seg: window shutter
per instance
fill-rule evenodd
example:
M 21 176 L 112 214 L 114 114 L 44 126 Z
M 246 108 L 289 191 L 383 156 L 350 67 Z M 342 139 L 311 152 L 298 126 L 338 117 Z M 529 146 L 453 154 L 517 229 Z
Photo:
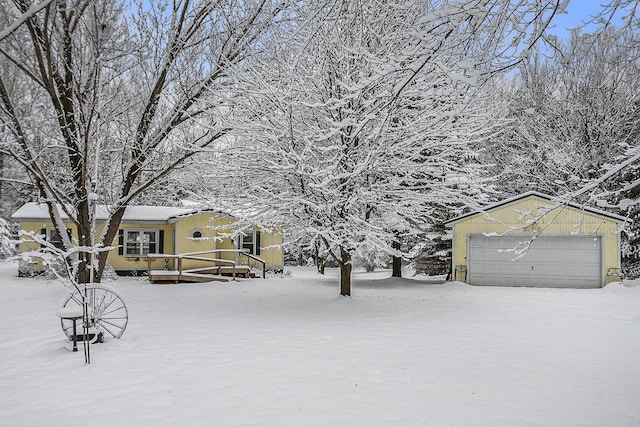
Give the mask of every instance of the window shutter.
M 159 230 L 159 234 L 158 249 L 157 247 L 158 253 L 164 253 L 164 230 Z
M 256 231 L 255 234 L 255 253 L 256 255 L 260 255 L 260 246 L 261 242 L 260 235 L 260 231 Z
M 120 255 L 124 255 L 124 230 L 122 229 L 121 228 L 118 232 L 118 254 Z

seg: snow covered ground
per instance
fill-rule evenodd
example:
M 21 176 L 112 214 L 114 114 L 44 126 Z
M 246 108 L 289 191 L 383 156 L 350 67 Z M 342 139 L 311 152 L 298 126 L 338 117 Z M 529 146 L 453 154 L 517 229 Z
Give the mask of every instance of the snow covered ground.
M 428 281 L 388 279 L 389 272 L 356 273 L 352 299 L 338 297 L 337 272 L 330 271 L 328 277 L 319 277 L 310 269 L 295 269 L 287 276 L 209 284 L 151 285 L 144 279 L 123 279 L 107 283 L 123 294 L 130 312 L 130 325 L 121 340 L 92 345 L 92 364 L 84 365 L 83 352 L 70 353 L 55 313 L 67 291 L 56 281 L 16 278 L 16 265 L 0 263 L 0 425 L 5 426 L 578 426 L 640 426 L 640 288 L 615 284 L 596 290 L 471 287 L 461 283 L 436 284 Z

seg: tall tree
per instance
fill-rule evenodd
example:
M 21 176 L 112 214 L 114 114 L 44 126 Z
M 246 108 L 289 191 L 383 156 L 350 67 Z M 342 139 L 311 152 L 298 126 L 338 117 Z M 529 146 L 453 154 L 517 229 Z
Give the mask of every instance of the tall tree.
M 270 46 L 260 62 L 252 61 L 244 76 L 254 85 L 247 97 L 236 99 L 235 109 L 245 115 L 245 133 L 237 137 L 245 143 L 237 168 L 244 196 L 266 207 L 271 221 L 288 219 L 290 233 L 301 235 L 311 232 L 335 258 L 341 269 L 340 294 L 350 295 L 353 256 L 363 249 L 402 256 L 398 243 L 404 236 L 419 233 L 425 223 L 434 222 L 437 208 L 461 203 L 474 204 L 479 170 L 473 145 L 496 132 L 498 123 L 491 103 L 478 88 L 492 75 L 516 64 L 536 41 L 555 12 L 561 8 L 559 2 L 544 1 L 434 2 L 348 1 L 334 0 L 308 5 L 301 15 L 308 17 L 304 27 L 291 27 L 287 45 Z
M 632 76 L 631 85 L 637 83 L 637 69 L 634 65 L 640 60 L 640 0 L 613 0 L 602 5 L 602 10 L 589 22 L 597 26 L 595 31 L 590 34 L 586 33 L 581 36 L 594 46 L 609 46 L 610 51 L 608 56 L 602 59 L 605 64 L 614 64 L 613 73 L 623 70 L 629 70 Z M 629 169 L 637 169 L 640 158 L 640 144 L 638 139 L 637 124 L 637 100 L 633 96 L 637 91 L 637 85 L 630 94 L 632 102 L 636 104 L 630 114 L 632 125 L 623 121 L 622 126 L 626 132 L 621 138 L 626 152 L 618 158 L 613 158 L 599 174 L 576 190 L 568 194 L 567 197 L 582 197 L 587 196 L 592 200 L 601 199 L 612 191 L 628 191 L 640 185 L 640 181 L 636 180 L 626 183 L 622 186 L 614 184 L 612 189 L 611 182 L 617 180 L 621 173 L 626 174 Z M 605 194 L 599 191 L 604 188 Z
M 572 31 L 568 40 L 555 44 L 553 50 L 546 49 L 531 55 L 530 60 L 523 64 L 511 85 L 503 85 L 502 97 L 510 100 L 509 122 L 504 133 L 490 143 L 484 161 L 493 164 L 499 188 L 509 194 L 535 189 L 556 195 L 561 199 L 594 204 L 634 218 L 640 207 L 639 195 L 640 125 L 640 75 L 637 64 L 640 54 L 640 41 L 637 14 L 638 1 L 611 2 L 593 21 L 600 26 L 579 27 Z M 637 224 L 626 224 L 623 235 L 623 267 L 640 259 Z
M 0 152 L 20 163 L 28 172 L 42 201 L 47 204 L 51 218 L 61 237 L 63 247 L 111 246 L 127 205 L 189 158 L 221 140 L 231 129 L 225 118 L 224 100 L 233 90 L 231 69 L 244 61 L 285 16 L 286 2 L 263 0 L 236 1 L 232 0 L 208 1 L 175 0 L 170 2 L 66 0 L 35 4 L 26 0 L 1 0 L 2 22 L 21 21 L 25 23 L 3 34 L 0 49 L 3 65 L 0 80 L 0 116 L 6 137 L 0 143 Z M 101 202 L 111 206 L 108 220 L 98 236 L 92 228 L 93 194 L 97 194 Z M 82 253 L 78 261 L 85 266 L 92 265 L 98 282 L 106 263 L 107 252 L 101 252 L 95 264 L 88 253 Z M 58 206 L 78 229 L 78 242 L 69 239 Z M 86 282 L 90 275 L 89 268 L 81 267 L 79 281 Z
M 495 164 L 494 168 L 507 192 L 514 193 L 534 189 L 554 194 L 562 194 L 576 191 L 598 178 L 604 169 L 612 165 L 634 144 L 639 131 L 637 94 L 640 87 L 640 74 L 630 58 L 638 54 L 629 48 L 629 40 L 636 36 L 632 30 L 621 32 L 613 27 L 597 34 L 583 34 L 575 30 L 568 41 L 560 44 L 553 54 L 536 52 L 522 68 L 512 84 L 503 84 L 501 96 L 509 101 L 509 123 L 505 132 L 490 144 L 489 157 L 485 161 Z

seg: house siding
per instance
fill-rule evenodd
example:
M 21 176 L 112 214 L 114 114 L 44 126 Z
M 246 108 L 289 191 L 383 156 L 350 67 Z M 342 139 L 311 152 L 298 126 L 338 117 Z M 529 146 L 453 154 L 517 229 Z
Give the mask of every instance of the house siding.
M 283 239 L 282 230 L 275 230 L 269 231 L 261 230 L 261 252 L 259 257 L 265 260 L 269 268 L 277 270 L 281 270 L 284 265 L 283 249 L 282 245 Z
M 175 218 L 168 222 L 121 222 L 119 229 L 151 229 L 162 230 L 164 234 L 163 245 L 163 254 L 175 254 L 207 251 L 215 249 L 237 249 L 235 242 L 229 237 L 234 219 L 226 215 L 210 212 L 206 212 L 199 214 Z M 261 230 L 261 251 L 259 257 L 265 260 L 269 269 L 279 270 L 283 268 L 282 234 L 280 230 L 270 231 Z M 118 249 L 110 250 L 107 261 L 116 271 L 131 272 L 142 272 L 147 270 L 148 266 L 147 256 L 130 256 L 120 255 Z M 39 234 L 41 229 L 52 226 L 51 221 L 39 220 L 20 222 L 22 230 L 31 231 Z M 204 254 L 200 256 L 211 258 L 220 258 L 246 264 L 248 259 L 235 252 L 213 254 Z M 40 271 L 44 268 L 40 260 L 35 260 L 32 262 L 20 261 L 20 271 L 31 269 Z M 182 268 L 186 269 L 207 266 L 212 264 L 195 260 L 183 260 Z M 35 251 L 39 250 L 39 244 L 32 242 L 22 242 L 20 246 L 20 252 Z M 152 259 L 151 269 L 162 269 L 165 265 L 165 259 Z M 203 236 L 203 240 L 195 240 L 191 238 L 193 230 L 199 230 Z M 72 230 L 72 236 L 77 237 L 76 226 L 67 222 L 66 227 Z M 111 245 L 116 248 L 120 245 L 119 235 L 116 235 Z M 97 223 L 97 235 L 101 233 L 105 223 Z M 255 261 L 249 261 L 250 265 L 260 267 Z M 226 236 L 220 240 L 214 239 L 221 236 Z
M 492 233 L 511 235 L 533 236 L 534 229 L 539 236 L 582 235 L 602 236 L 603 245 L 603 279 L 608 268 L 618 268 L 620 263 L 619 254 L 619 226 L 616 221 L 563 205 L 554 207 L 554 203 L 535 197 L 530 197 L 500 207 L 483 214 L 472 216 L 453 225 L 454 234 L 453 247 L 453 266 L 467 266 L 467 253 L 468 235 Z M 542 209 L 553 209 L 533 225 L 525 226 L 540 215 Z
M 25 221 L 20 223 L 21 230 L 28 232 L 34 232 L 35 234 L 39 234 L 43 228 L 52 227 L 52 223 L 40 220 L 36 220 L 32 221 Z M 38 270 L 44 269 L 41 259 L 34 259 L 30 261 L 19 260 L 19 271 L 25 271 L 33 269 Z M 40 245 L 32 241 L 25 241 L 19 244 L 19 248 L 21 253 L 33 251 L 37 251 L 40 249 Z M 77 236 L 77 228 L 72 223 L 65 223 L 66 228 L 71 230 L 73 236 Z
M 201 214 L 178 218 L 175 224 L 175 236 L 177 244 L 177 249 L 175 253 L 187 253 L 207 251 L 217 249 L 233 249 L 233 242 L 228 238 L 221 240 L 214 240 L 218 236 L 231 233 L 230 227 L 233 222 L 232 218 L 213 213 L 203 213 Z M 194 268 L 212 264 L 192 260 L 183 260 L 182 268 Z M 222 259 L 233 260 L 234 254 L 226 254 L 222 253 L 212 254 L 208 254 L 198 255 L 207 258 L 218 258 Z M 200 230 L 203 236 L 203 240 L 195 240 L 191 238 L 192 234 L 196 230 Z
M 230 235 L 232 231 L 233 218 L 214 213 L 203 213 L 176 219 L 175 225 L 177 245 L 177 253 L 199 252 L 217 249 L 237 249 L 237 244 L 229 236 L 219 240 L 220 236 Z M 282 232 L 278 230 L 265 230 L 255 226 L 254 231 L 261 231 L 261 237 L 260 246 L 261 250 L 258 256 L 266 262 L 268 268 L 278 270 L 283 268 Z M 204 254 L 203 257 L 218 258 L 235 261 L 243 264 L 247 264 L 247 258 L 234 253 L 222 253 L 213 254 Z M 183 268 L 192 268 L 203 266 L 203 263 L 197 261 L 183 260 Z M 204 239 L 199 241 L 191 238 L 194 229 L 202 232 Z M 255 261 L 249 261 L 249 265 L 259 267 Z

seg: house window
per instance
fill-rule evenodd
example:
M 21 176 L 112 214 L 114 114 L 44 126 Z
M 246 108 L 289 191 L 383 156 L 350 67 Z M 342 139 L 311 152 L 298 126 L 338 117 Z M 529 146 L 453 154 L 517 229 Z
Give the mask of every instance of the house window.
M 259 255 L 260 253 L 260 231 L 255 231 L 253 232 L 249 232 L 243 235 L 241 243 L 241 249 L 248 249 L 250 254 Z
M 159 230 L 153 229 L 126 229 L 124 232 L 124 240 L 123 244 L 125 249 L 124 256 L 143 256 L 152 253 L 156 253 L 158 252 Z
M 203 234 L 201 230 L 200 230 L 197 229 L 192 231 L 191 238 L 196 241 L 201 241 L 203 237 Z
M 51 244 L 55 247 L 58 248 L 62 248 L 62 240 L 59 233 L 57 229 L 53 227 L 47 227 L 44 232 L 45 236 L 47 242 Z M 70 231 L 68 228 L 67 232 L 70 233 Z

